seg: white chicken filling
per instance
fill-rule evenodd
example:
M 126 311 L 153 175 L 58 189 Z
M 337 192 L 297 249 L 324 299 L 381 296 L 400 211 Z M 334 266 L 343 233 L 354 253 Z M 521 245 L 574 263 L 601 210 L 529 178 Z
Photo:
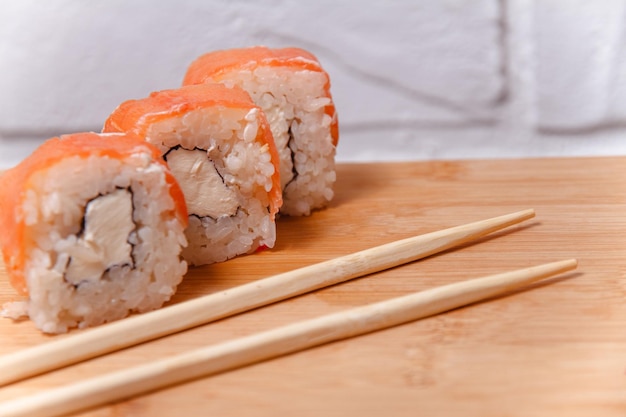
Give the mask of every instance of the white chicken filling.
M 227 186 L 211 160 L 209 159 L 205 150 L 198 149 L 190 150 L 179 147 L 170 150 L 166 155 L 167 162 L 183 191 L 189 214 L 201 217 L 210 217 L 216 219 L 223 216 L 231 216 L 235 215 L 239 206 L 236 192 Z
M 93 282 L 101 279 L 106 271 L 114 266 L 133 265 L 132 252 L 133 247 L 128 241 L 130 235 L 136 227 L 133 221 L 133 212 L 132 193 L 126 189 L 118 189 L 110 193 L 94 198 L 87 203 L 84 218 L 84 227 L 81 234 L 72 246 L 66 249 L 70 257 L 65 273 L 65 279 L 70 283 L 76 285 L 86 282 Z

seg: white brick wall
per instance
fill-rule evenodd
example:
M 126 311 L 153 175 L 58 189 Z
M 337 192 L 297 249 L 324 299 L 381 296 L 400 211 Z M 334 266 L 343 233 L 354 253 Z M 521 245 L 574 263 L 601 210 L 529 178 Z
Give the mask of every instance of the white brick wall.
M 123 100 L 142 97 L 155 90 L 179 86 L 188 63 L 208 50 L 260 44 L 272 46 L 300 46 L 316 54 L 329 73 L 340 118 L 341 139 L 337 158 L 343 161 L 442 158 L 626 154 L 626 0 L 506 0 L 442 0 L 386 1 L 362 0 L 301 2 L 297 0 L 224 1 L 212 0 L 111 0 L 100 2 L 73 0 L 5 0 L 0 3 L 0 167 L 12 166 L 43 140 L 54 135 L 81 130 L 99 130 L 105 117 Z
M 534 33 L 537 104 L 537 126 L 541 129 L 558 132 L 572 130 L 608 127 L 626 120 L 626 1 L 605 1 L 596 2 L 577 1 L 573 3 L 575 7 L 567 7 L 565 1 L 555 1 L 537 2 L 534 11 L 535 29 Z

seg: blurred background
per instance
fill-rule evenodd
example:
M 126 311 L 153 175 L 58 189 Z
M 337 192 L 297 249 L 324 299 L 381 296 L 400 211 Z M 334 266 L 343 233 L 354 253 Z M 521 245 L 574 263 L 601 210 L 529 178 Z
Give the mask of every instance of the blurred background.
M 131 0 L 83 1 L 75 0 L 8 0 L 0 2 L 0 169 L 14 165 L 48 137 L 78 131 L 99 131 L 108 114 L 123 100 L 147 96 L 151 91 L 179 87 L 188 65 L 199 55 L 212 50 L 263 44 L 272 47 L 299 46 L 315 54 L 329 74 L 340 123 L 339 161 L 381 161 L 471 158 L 603 155 L 626 154 L 626 0 L 414 0 L 410 1 L 328 0 L 305 2 L 297 0 L 179 0 L 173 1 Z

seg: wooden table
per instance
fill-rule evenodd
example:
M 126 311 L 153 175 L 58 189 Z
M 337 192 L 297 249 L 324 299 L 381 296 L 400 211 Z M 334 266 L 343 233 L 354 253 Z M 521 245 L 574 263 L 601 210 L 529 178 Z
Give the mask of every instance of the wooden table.
M 529 208 L 536 208 L 537 218 L 475 243 L 440 255 L 260 309 L 0 389 L 0 401 L 266 329 L 448 283 L 572 257 L 579 258 L 579 270 L 530 289 L 376 333 L 331 344 L 174 387 L 81 414 L 87 416 L 476 416 L 626 416 L 626 157 L 600 158 L 451 161 L 376 164 L 340 164 L 335 199 L 331 207 L 305 218 L 281 218 L 278 223 L 278 241 L 275 249 L 218 264 L 191 270 L 172 302 L 176 303 L 278 273 L 409 236 Z M 5 319 L 0 320 L 0 354 L 46 342 L 50 338 L 39 333 L 29 321 L 14 323 Z M 13 299 L 14 293 L 4 278 L 0 282 L 0 303 Z

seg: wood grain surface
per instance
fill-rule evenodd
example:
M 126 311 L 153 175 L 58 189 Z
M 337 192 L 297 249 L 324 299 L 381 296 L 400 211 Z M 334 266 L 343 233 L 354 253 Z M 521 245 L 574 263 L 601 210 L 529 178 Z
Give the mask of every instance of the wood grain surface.
M 314 416 L 416 416 L 626 416 L 626 158 L 594 158 L 451 161 L 339 165 L 335 200 L 329 208 L 304 218 L 281 218 L 278 222 L 278 238 L 276 248 L 215 265 L 191 269 L 171 304 L 398 239 L 528 208 L 536 209 L 537 218 L 464 247 L 406 265 L 282 302 L 5 387 L 0 388 L 1 401 L 251 333 L 452 282 L 568 258 L 579 258 L 577 271 L 495 299 L 383 331 L 335 343 L 184 384 L 80 414 L 84 416 L 277 416 L 281 415 Z M 29 321 L 0 320 L 0 355 L 48 341 Z M 17 299 L 1 269 L 0 303 Z

